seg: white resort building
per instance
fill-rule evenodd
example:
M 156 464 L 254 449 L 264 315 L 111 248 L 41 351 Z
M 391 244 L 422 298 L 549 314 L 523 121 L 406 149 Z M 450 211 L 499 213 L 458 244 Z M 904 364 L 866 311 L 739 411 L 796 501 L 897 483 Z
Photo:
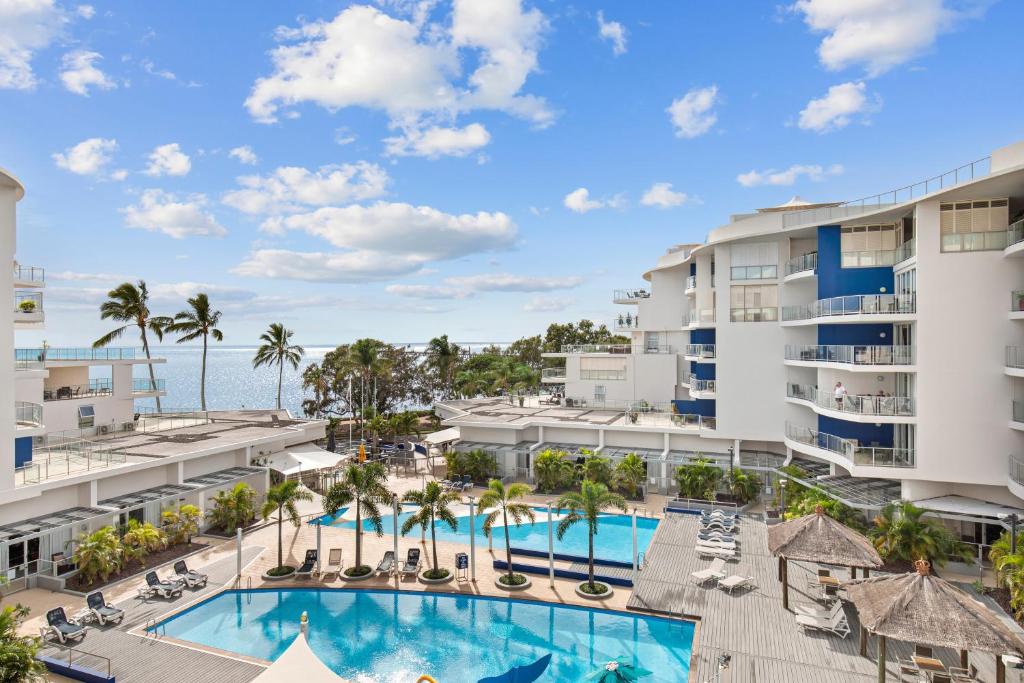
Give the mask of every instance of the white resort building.
M 631 337 L 630 345 L 567 347 L 545 356 L 564 359 L 564 368 L 545 369 L 542 380 L 556 396 L 449 401 L 437 406 L 446 426 L 459 428 L 459 449 L 483 448 L 494 454 L 504 475 L 530 477 L 534 456 L 544 448 L 591 449 L 615 459 L 632 450 L 647 459 L 648 491 L 671 493 L 673 468 L 699 454 L 729 465 L 761 470 L 769 494 L 782 464 L 798 464 L 807 474 L 803 482 L 855 507 L 870 511 L 897 499 L 910 500 L 957 527 L 962 539 L 988 543 L 1001 531 L 1000 516 L 1024 508 L 1024 218 L 1024 145 L 1024 141 L 994 151 L 991 156 L 912 185 L 851 202 L 812 204 L 796 198 L 784 205 L 731 216 L 727 223 L 710 230 L 705 243 L 673 246 L 643 275 L 645 286 L 614 291 L 613 302 L 627 307 L 613 317 L 618 331 Z
M 253 465 L 269 461 L 309 460 L 313 441 L 324 437 L 324 422 L 294 419 L 285 411 L 242 411 L 168 414 L 138 413 L 134 400 L 165 394 L 163 379 L 151 379 L 144 353 L 133 348 L 19 348 L 17 331 L 45 326 L 44 269 L 19 264 L 16 257 L 16 206 L 25 190 L 16 178 L 0 168 L 0 260 L 14 265 L 12 270 L 0 269 L 0 287 L 13 291 L 14 305 L 6 319 L 0 321 L 0 356 L 11 360 L 0 364 L 0 413 L 14 416 L 11 422 L 0 421 L 0 437 L 4 446 L 0 467 L 0 573 L 10 590 L 31 586 L 61 588 L 61 555 L 70 556 L 69 542 L 86 532 L 131 518 L 159 524 L 162 509 L 187 502 L 205 509 L 206 498 L 244 481 L 263 493 L 269 481 L 268 468 Z M 290 459 L 290 449 L 302 454 Z M 152 359 L 155 368 L 165 361 Z

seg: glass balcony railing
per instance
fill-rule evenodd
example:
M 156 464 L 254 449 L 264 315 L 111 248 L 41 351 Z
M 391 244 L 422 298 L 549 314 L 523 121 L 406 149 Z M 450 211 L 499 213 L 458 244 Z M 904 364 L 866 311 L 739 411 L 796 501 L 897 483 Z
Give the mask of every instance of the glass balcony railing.
M 820 362 L 861 365 L 909 365 L 914 363 L 913 346 L 872 346 L 850 345 L 786 345 L 785 350 L 785 359 L 793 361 Z
M 840 455 L 852 465 L 878 467 L 911 468 L 915 467 L 915 451 L 912 449 L 876 446 L 862 446 L 857 441 L 821 432 L 815 429 L 796 425 L 786 422 L 786 439 Z
M 684 326 L 694 326 L 702 324 L 715 323 L 715 313 L 714 309 L 691 309 L 684 320 Z
M 686 387 L 688 388 L 693 380 L 693 373 L 683 371 L 680 377 L 680 386 Z
M 841 268 L 848 268 L 879 267 L 886 266 L 892 266 L 897 262 L 896 258 L 897 254 L 896 250 L 878 250 L 876 251 L 862 251 L 842 252 L 841 257 Z
M 621 330 L 625 329 L 630 330 L 639 328 L 639 316 L 633 316 L 628 315 L 624 316 L 618 316 L 614 322 L 614 327 Z
M 28 315 L 41 314 L 43 311 L 43 297 L 41 292 L 31 292 L 16 290 L 14 297 L 14 311 L 17 321 L 17 315 Z
M 1008 474 L 1010 479 L 1018 485 L 1024 486 L 1024 458 L 1014 455 L 1009 455 L 1009 470 Z
M 1024 423 L 1024 401 L 1012 401 L 1012 421 L 1017 422 Z
M 165 391 L 166 388 L 165 379 L 158 379 L 152 380 L 148 378 L 133 378 L 133 385 L 132 389 L 133 393 L 147 393 L 161 391 Z
M 710 359 L 715 358 L 716 348 L 714 344 L 690 344 L 686 346 L 685 356 L 692 357 Z
M 785 273 L 787 276 L 802 272 L 815 270 L 817 266 L 817 258 L 818 254 L 813 252 L 795 257 L 788 260 L 785 267 Z
M 1017 290 L 1012 292 L 1011 293 L 1011 299 L 1010 312 L 1024 312 L 1024 290 Z
M 895 263 L 900 263 L 916 255 L 916 238 L 911 238 L 895 249 Z
M 42 370 L 45 366 L 41 360 L 20 360 L 16 359 L 14 363 L 14 369 L 17 371 Z
M 856 295 L 819 300 L 806 305 L 786 306 L 782 308 L 782 321 L 807 320 L 817 318 L 856 315 L 898 315 L 916 313 L 916 299 L 914 295 L 877 294 L 879 295 Z
M 33 428 L 42 426 L 42 419 L 43 409 L 41 405 L 33 403 L 20 401 L 15 401 L 15 408 L 16 425 L 20 428 Z
M 1012 246 L 1023 241 L 1024 241 L 1024 218 L 1011 224 L 1006 231 L 1007 238 L 1007 242 L 1006 246 Z
M 15 361 L 83 361 L 134 360 L 138 357 L 142 358 L 142 354 L 132 347 L 113 347 L 93 348 L 89 347 L 73 348 L 45 347 L 47 348 L 21 348 L 15 349 Z
M 1024 368 L 1024 348 L 1019 347 L 1007 346 L 1006 349 L 1006 360 L 1005 358 L 1006 367 L 1018 369 Z
M 613 291 L 613 302 L 634 303 L 644 299 L 650 298 L 651 294 L 649 291 L 642 289 L 628 290 L 622 289 L 618 289 Z
M 43 393 L 44 401 L 53 401 L 95 397 L 112 395 L 113 391 L 112 379 L 108 378 L 91 379 L 88 384 L 78 385 L 44 386 Z
M 763 307 L 761 308 L 734 308 L 730 309 L 730 322 L 769 322 L 778 320 L 778 307 Z
M 624 381 L 626 378 L 626 370 L 596 369 L 580 369 L 580 380 L 587 380 L 612 381 Z
M 909 417 L 915 415 L 915 403 L 913 398 L 907 397 L 863 395 L 847 394 L 840 399 L 836 398 L 834 391 L 823 389 L 810 385 L 787 383 L 787 397 L 799 400 L 807 401 L 820 408 L 853 415 L 861 415 L 895 417 Z
M 686 282 L 685 289 L 688 290 L 694 290 L 696 287 L 696 275 L 691 275 L 686 278 Z
M 13 268 L 13 276 L 15 281 L 24 282 L 29 282 L 42 285 L 45 281 L 45 272 L 43 268 L 37 267 L 22 266 L 16 264 Z
M 558 368 L 542 368 L 542 379 L 564 380 L 566 377 L 566 368 L 562 367 Z
M 690 383 L 690 389 L 691 393 L 714 393 L 716 389 L 716 381 L 707 379 L 692 379 Z
M 1009 246 L 1010 233 L 1006 231 L 996 231 L 992 232 L 960 233 L 941 235 L 941 251 L 945 253 L 986 251 L 1001 250 Z

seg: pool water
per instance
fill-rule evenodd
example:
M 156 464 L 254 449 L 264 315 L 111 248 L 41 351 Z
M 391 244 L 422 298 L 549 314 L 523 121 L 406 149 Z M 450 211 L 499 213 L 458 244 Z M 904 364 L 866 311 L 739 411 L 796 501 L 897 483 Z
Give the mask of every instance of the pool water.
M 306 610 L 310 620 L 309 641 L 312 649 L 336 674 L 362 683 L 413 682 L 421 674 L 430 674 L 440 683 L 474 683 L 483 677 L 500 675 L 514 666 L 531 663 L 550 652 L 552 662 L 540 681 L 574 682 L 621 655 L 653 672 L 643 683 L 676 683 L 687 680 L 694 629 L 693 622 L 518 600 L 446 594 L 379 590 L 259 589 L 248 591 L 226 591 L 175 616 L 157 627 L 168 636 L 247 656 L 275 661 L 298 634 L 300 615 Z
M 594 538 L 596 558 L 631 563 L 632 535 L 632 519 L 630 515 L 602 514 L 599 519 L 598 530 Z M 519 528 L 510 523 L 509 532 L 511 546 L 548 553 L 548 525 L 546 508 L 536 508 L 536 522 L 531 526 L 527 520 Z M 586 522 L 580 521 L 570 527 L 561 541 L 554 536 L 554 553 L 582 556 L 588 556 L 588 538 Z M 458 518 L 458 529 L 454 532 L 445 524 L 439 522 L 435 528 L 438 541 L 449 541 L 468 545 L 470 536 L 468 515 Z M 645 552 L 659 523 L 657 518 L 637 517 L 637 553 Z M 483 520 L 485 516 L 477 513 L 475 523 L 475 534 L 477 547 L 486 547 L 487 539 L 483 531 Z M 495 549 L 504 548 L 504 527 L 495 526 L 493 532 L 493 545 Z M 331 519 L 326 517 L 323 521 L 342 528 L 355 529 L 355 520 L 327 521 Z M 384 534 L 392 534 L 394 528 L 393 515 L 387 515 L 382 518 Z M 406 505 L 398 520 L 399 534 L 403 524 L 413 513 Z M 408 536 L 417 538 L 421 535 L 417 526 Z M 553 524 L 557 530 L 558 518 L 554 516 Z

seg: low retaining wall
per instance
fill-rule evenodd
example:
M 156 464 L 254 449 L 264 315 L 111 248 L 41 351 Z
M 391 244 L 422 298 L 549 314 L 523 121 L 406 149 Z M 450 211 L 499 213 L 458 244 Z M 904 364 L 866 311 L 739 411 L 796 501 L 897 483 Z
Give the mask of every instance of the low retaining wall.
M 115 683 L 115 679 L 114 675 L 108 676 L 90 668 L 45 656 L 41 656 L 37 658 L 46 665 L 48 671 L 69 678 L 87 683 Z
M 513 561 L 511 571 L 540 575 L 548 575 L 549 567 L 517 563 Z M 606 584 L 631 588 L 633 584 L 632 580 L 613 577 L 602 576 L 595 568 L 595 578 Z M 554 571 L 555 576 L 582 581 L 588 580 L 588 574 L 584 572 L 578 572 L 556 567 Z M 508 563 L 503 560 L 493 560 L 493 568 L 497 570 L 509 570 Z
M 529 549 L 524 549 L 512 547 L 510 552 L 514 555 L 521 555 L 531 557 L 548 559 L 549 552 Z M 632 563 L 628 562 L 595 558 L 593 562 L 597 565 L 620 568 L 632 569 Z M 554 559 L 573 562 L 589 562 L 589 557 L 560 553 L 553 553 Z

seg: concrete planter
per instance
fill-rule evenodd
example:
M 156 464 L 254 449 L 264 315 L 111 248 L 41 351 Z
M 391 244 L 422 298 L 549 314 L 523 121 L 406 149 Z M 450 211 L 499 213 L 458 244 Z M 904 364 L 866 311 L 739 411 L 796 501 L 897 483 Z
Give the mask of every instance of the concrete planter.
M 369 573 L 359 576 L 349 576 L 344 573 L 343 569 L 338 575 L 342 581 L 349 582 L 359 582 L 372 579 L 376 577 L 376 572 L 371 570 Z
M 294 570 L 292 572 L 279 576 L 275 576 L 265 573 L 261 574 L 261 579 L 265 581 L 273 582 L 278 581 L 283 581 L 296 578 L 296 574 Z
M 575 591 L 577 595 L 585 599 L 592 600 L 602 600 L 612 596 L 614 591 L 610 585 L 599 581 L 593 582 L 597 585 L 602 585 L 606 587 L 607 591 L 598 595 L 587 593 L 582 590 L 583 586 L 587 585 L 588 581 L 583 581 L 576 585 Z
M 428 578 L 425 576 L 425 572 L 419 574 L 418 578 L 421 583 L 428 585 L 437 585 L 447 583 L 454 579 L 454 573 L 450 569 L 447 576 L 443 578 L 435 579 Z
M 531 579 L 526 575 L 526 582 L 518 585 L 508 585 L 501 582 L 500 578 L 507 575 L 503 574 L 494 580 L 494 584 L 500 589 L 513 592 L 525 590 L 531 587 L 532 583 Z

